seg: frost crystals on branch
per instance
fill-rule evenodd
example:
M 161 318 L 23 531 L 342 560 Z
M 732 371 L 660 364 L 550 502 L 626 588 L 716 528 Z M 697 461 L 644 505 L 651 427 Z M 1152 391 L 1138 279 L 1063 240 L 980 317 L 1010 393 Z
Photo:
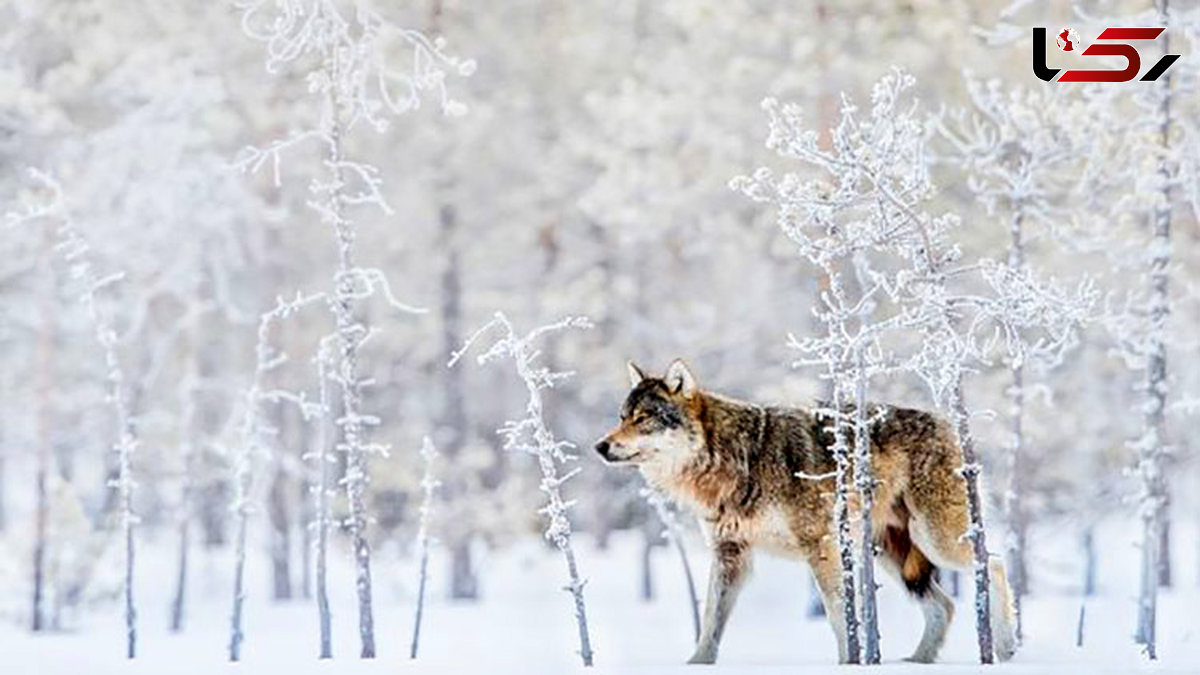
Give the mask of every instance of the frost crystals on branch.
M 341 389 L 338 450 L 346 453 L 345 489 L 350 512 L 346 520 L 355 560 L 361 658 L 372 658 L 376 655 L 366 500 L 370 456 L 384 452 L 383 446 L 366 442 L 367 429 L 379 420 L 361 412 L 363 391 L 371 382 L 359 374 L 359 351 L 371 332 L 357 317 L 357 301 L 380 292 L 390 304 L 402 310 L 414 311 L 393 298 L 382 272 L 355 266 L 355 226 L 345 213 L 346 206 L 373 205 L 390 215 L 394 212 L 384 199 L 378 168 L 344 157 L 344 137 L 361 122 L 380 134 L 388 129 L 388 116 L 402 114 L 419 106 L 423 92 L 433 91 L 446 115 L 465 113 L 464 105 L 450 99 L 445 84 L 447 71 L 470 76 L 475 63 L 446 56 L 441 46 L 416 31 L 397 28 L 359 2 L 344 3 L 354 7 L 354 21 L 346 19 L 335 0 L 251 0 L 239 3 L 245 34 L 267 46 L 267 70 L 278 73 L 284 66 L 306 60 L 309 90 L 323 107 L 318 128 L 295 133 L 264 148 L 245 148 L 235 163 L 245 171 L 255 171 L 270 162 L 276 184 L 280 183 L 281 153 L 293 146 L 312 139 L 325 146 L 325 177 L 311 179 L 309 205 L 333 232 L 338 255 L 330 307 L 337 325 L 336 361 L 329 375 Z M 396 43 L 410 46 L 413 54 L 411 68 L 397 69 L 385 57 Z
M 504 358 L 511 358 L 518 376 L 526 387 L 529 396 L 524 419 L 507 421 L 498 431 L 505 441 L 505 449 L 531 453 L 537 460 L 542 476 L 540 487 L 547 497 L 547 504 L 539 512 L 546 516 L 548 523 L 545 535 L 563 554 L 567 566 L 568 583 L 565 589 L 572 595 L 580 643 L 580 655 L 585 666 L 591 666 L 593 662 L 583 594 L 585 582 L 579 575 L 571 542 L 571 525 L 567 511 L 573 503 L 563 499 L 561 486 L 580 471 L 579 466 L 559 476 L 560 466 L 578 460 L 570 451 L 575 447 L 571 442 L 557 440 L 547 426 L 544 418 L 542 392 L 572 374 L 568 372 L 555 372 L 534 363 L 540 354 L 536 343 L 548 334 L 569 328 L 591 328 L 591 322 L 585 317 L 571 317 L 537 328 L 522 336 L 517 334 L 505 315 L 497 311 L 494 318 L 469 337 L 461 349 L 452 355 L 447 367 L 453 367 L 475 341 L 494 328 L 500 328 L 504 334 L 476 360 L 481 364 Z
M 234 455 L 234 508 L 237 525 L 235 537 L 235 573 L 229 656 L 230 661 L 240 661 L 243 638 L 243 609 L 245 597 L 245 568 L 248 519 L 252 511 L 252 494 L 255 463 L 267 452 L 267 437 L 275 431 L 264 422 L 263 403 L 279 397 L 263 389 L 263 382 L 267 374 L 285 362 L 287 355 L 273 351 L 270 339 L 272 326 L 308 305 L 326 300 L 326 295 L 319 293 L 305 296 L 298 293 L 293 300 L 277 299 L 275 308 L 261 315 L 258 325 L 255 353 L 255 368 L 250 385 L 245 393 L 239 435 L 239 444 Z

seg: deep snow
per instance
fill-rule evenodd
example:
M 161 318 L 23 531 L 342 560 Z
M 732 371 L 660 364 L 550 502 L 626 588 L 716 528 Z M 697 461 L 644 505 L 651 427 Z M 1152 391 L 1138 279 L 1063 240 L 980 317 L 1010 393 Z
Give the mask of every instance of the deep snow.
M 407 659 L 416 582 L 415 562 L 383 549 L 375 556 L 377 661 L 359 661 L 348 554 L 339 547 L 330 580 L 334 607 L 334 661 L 317 662 L 317 614 L 311 601 L 271 602 L 262 549 L 252 554 L 243 664 L 226 664 L 232 563 L 228 553 L 196 554 L 186 630 L 175 636 L 166 630 L 173 557 L 166 541 L 145 544 L 139 563 L 140 656 L 133 664 L 124 661 L 120 610 L 116 603 L 86 612 L 69 632 L 35 636 L 11 621 L 0 627 L 0 674 L 123 673 L 369 673 L 400 672 L 557 673 L 580 670 L 569 595 L 559 589 L 565 577 L 560 555 L 533 539 L 506 550 L 482 554 L 484 600 L 477 604 L 448 602 L 442 592 L 444 564 L 436 548 L 419 661 Z M 1129 523 L 1110 523 L 1101 529 L 1100 595 L 1089 602 L 1085 647 L 1074 647 L 1079 569 L 1074 561 L 1074 528 L 1063 524 L 1040 531 L 1035 544 L 1036 594 L 1026 602 L 1026 643 L 1012 663 L 996 667 L 997 672 L 1041 673 L 1156 672 L 1200 673 L 1200 629 L 1196 550 L 1180 546 L 1174 554 L 1179 588 L 1163 593 L 1160 608 L 1160 662 L 1148 663 L 1132 642 L 1137 553 Z M 585 591 L 598 672 L 694 673 L 703 671 L 682 665 L 690 652 L 692 630 L 678 561 L 672 549 L 656 548 L 654 562 L 657 599 L 647 604 L 638 598 L 640 543 L 634 534 L 617 537 L 608 551 L 597 551 L 586 536 L 578 539 L 580 567 L 590 581 Z M 834 640 L 825 620 L 805 617 L 809 585 L 803 565 L 759 555 L 754 574 L 729 625 L 716 673 L 830 672 L 835 661 Z M 882 647 L 885 663 L 880 672 L 977 673 L 969 596 L 963 596 L 940 664 L 932 667 L 901 662 L 916 643 L 922 626 L 919 611 L 885 575 L 880 595 Z M 700 584 L 708 568 L 701 541 L 692 533 L 689 546 Z M 1178 524 L 1175 541 L 1185 545 L 1196 541 L 1194 525 Z

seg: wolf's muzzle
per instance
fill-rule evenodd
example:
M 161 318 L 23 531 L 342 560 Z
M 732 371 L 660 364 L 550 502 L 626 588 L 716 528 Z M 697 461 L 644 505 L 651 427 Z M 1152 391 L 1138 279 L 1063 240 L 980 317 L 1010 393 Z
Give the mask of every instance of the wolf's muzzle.
M 612 461 L 615 459 L 610 455 L 611 447 L 610 441 L 602 440 L 595 445 L 595 449 L 602 458 L 606 461 Z

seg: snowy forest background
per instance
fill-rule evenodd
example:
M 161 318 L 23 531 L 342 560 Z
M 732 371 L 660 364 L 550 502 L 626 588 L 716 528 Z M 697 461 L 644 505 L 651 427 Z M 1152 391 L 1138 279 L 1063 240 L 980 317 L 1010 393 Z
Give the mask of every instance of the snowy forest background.
M 944 404 L 945 377 L 962 377 L 980 463 L 989 550 L 1005 555 L 1022 599 L 1024 648 L 1015 663 L 1120 668 L 1154 654 L 1161 669 L 1200 664 L 1195 606 L 1200 585 L 1200 469 L 1191 429 L 1200 410 L 1200 367 L 1191 361 L 1200 314 L 1199 9 L 1193 2 L 1146 2 L 639 0 L 373 1 L 4 0 L 0 17 L 0 654 L 23 673 L 168 660 L 198 667 L 228 660 L 314 668 L 323 649 L 344 665 L 366 655 L 408 661 L 429 552 L 418 664 L 555 668 L 580 663 L 575 610 L 586 599 L 597 665 L 681 665 L 693 642 L 691 600 L 672 534 L 702 591 L 708 556 L 694 518 L 647 493 L 637 473 L 605 467 L 589 448 L 615 421 L 630 358 L 658 373 L 675 356 L 687 359 L 705 387 L 761 402 L 805 405 L 830 394 L 829 347 L 804 342 L 827 334 L 829 317 L 814 314 L 831 279 L 801 229 L 854 217 L 804 201 L 787 182 L 843 173 L 802 148 L 874 147 L 846 127 L 843 94 L 877 130 L 889 114 L 908 150 L 887 166 L 969 278 L 947 282 L 979 304 L 951 354 L 933 333 L 889 325 L 869 339 L 922 360 L 915 368 L 869 367 L 870 399 L 933 409 Z M 723 666 L 834 663 L 836 651 L 801 566 L 764 559 L 731 625 Z M 1080 66 L 1080 56 L 1054 49 L 1054 34 L 1073 26 L 1086 45 L 1104 26 L 1162 26 L 1180 60 L 1158 84 L 1046 85 L 1030 72 L 1030 27 L 1047 26 L 1051 67 Z M 883 661 L 894 662 L 915 645 L 917 609 L 881 577 Z M 839 231 L 842 273 L 854 294 L 898 272 L 880 247 Z M 975 664 L 969 577 L 962 578 L 947 662 Z M 496 434 L 508 419 L 554 434 L 517 453 L 523 439 Z M 880 105 L 881 77 L 907 83 L 896 106 Z M 890 307 L 882 298 L 851 308 L 865 326 Z M 503 315 L 453 369 L 446 365 L 499 310 Z M 577 461 L 559 461 L 554 438 L 579 445 Z M 1163 39 L 1141 44 L 1144 69 L 1162 53 Z M 538 367 L 573 373 L 542 389 Z M 579 578 L 568 579 L 555 546 L 570 553 Z M 566 330 L 522 336 L 570 316 Z M 476 367 L 481 353 L 513 362 Z

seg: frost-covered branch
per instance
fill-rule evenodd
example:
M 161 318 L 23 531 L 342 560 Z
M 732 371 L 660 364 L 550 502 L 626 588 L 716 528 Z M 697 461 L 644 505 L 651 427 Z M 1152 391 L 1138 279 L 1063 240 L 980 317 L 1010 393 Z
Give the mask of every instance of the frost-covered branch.
M 548 502 L 539 511 L 548 521 L 545 535 L 563 554 L 567 566 L 568 583 L 565 589 L 572 594 L 580 644 L 580 655 L 585 666 L 591 666 L 593 662 L 583 591 L 585 583 L 579 574 L 571 541 L 572 530 L 568 512 L 573 503 L 562 496 L 562 485 L 580 471 L 579 466 L 561 475 L 560 467 L 578 460 L 572 451 L 574 444 L 556 439 L 546 424 L 543 408 L 543 391 L 552 387 L 571 373 L 556 372 L 535 363 L 540 353 L 536 342 L 547 334 L 571 328 L 591 328 L 591 323 L 586 317 L 569 317 L 520 335 L 504 314 L 497 312 L 494 318 L 470 336 L 462 348 L 452 355 L 447 367 L 453 367 L 473 345 L 494 329 L 500 329 L 500 337 L 476 359 L 481 364 L 505 358 L 511 359 L 518 375 L 527 390 L 528 398 L 523 419 L 506 421 L 498 431 L 504 440 L 504 449 L 527 452 L 536 458 L 542 475 L 540 487 Z
M 260 316 L 256 334 L 255 365 L 250 384 L 244 393 L 242 415 L 238 433 L 238 446 L 234 453 L 233 469 L 235 494 L 233 508 L 236 520 L 234 588 L 229 657 L 232 662 L 240 660 L 242 643 L 244 639 L 243 612 L 245 597 L 245 570 L 248 521 L 253 512 L 252 497 L 256 462 L 267 453 L 268 438 L 275 432 L 265 421 L 264 403 L 283 398 L 282 392 L 264 389 L 264 380 L 268 374 L 287 361 L 286 353 L 275 351 L 271 343 L 271 331 L 274 326 L 305 307 L 328 300 L 324 293 L 302 294 L 298 292 L 292 300 L 277 297 L 275 307 Z
M 681 525 L 674 510 L 665 495 L 651 486 L 646 486 L 640 492 L 641 496 L 651 505 L 664 527 L 664 535 L 673 545 L 679 555 L 689 596 L 689 605 L 691 612 L 695 640 L 699 640 L 701 627 L 699 598 L 697 594 L 689 560 L 683 542 Z
M 1091 319 L 1099 294 L 1092 279 L 1086 276 L 1070 290 L 1053 278 L 1041 279 L 1030 266 L 1028 250 L 1042 232 L 1042 239 L 1075 251 L 1088 247 L 1076 230 L 1080 215 L 1073 207 L 1077 177 L 1089 154 L 1092 135 L 1079 132 L 1080 101 L 1052 88 L 1006 90 L 995 80 L 984 83 L 967 78 L 971 108 L 941 114 L 936 123 L 941 137 L 949 141 L 945 160 L 966 172 L 969 190 L 1009 234 L 1007 262 L 980 260 L 979 272 L 992 294 L 976 301 L 968 329 L 971 350 L 983 358 L 998 351 L 1002 354 L 1012 380 L 1006 390 L 1009 401 L 1010 435 L 1006 457 L 1009 488 L 1004 492 L 1009 570 L 1013 588 L 1017 638 L 1022 638 L 1022 600 L 1026 592 L 1026 545 L 1029 520 L 1025 511 L 1027 438 L 1024 422 L 1027 394 L 1027 363 L 1044 372 L 1059 364 L 1067 352 L 1076 346 L 1082 326 Z
M 443 40 L 432 40 L 416 30 L 397 27 L 363 5 L 354 2 L 353 18 L 348 18 L 333 0 L 245 0 L 237 2 L 245 35 L 264 44 L 267 52 L 267 71 L 276 74 L 308 57 L 310 91 L 321 93 L 334 89 L 347 117 L 342 122 L 348 130 L 361 121 L 381 133 L 389 128 L 389 116 L 398 116 L 419 108 L 425 97 L 432 97 L 447 116 L 465 115 L 466 106 L 451 96 L 446 83 L 449 76 L 469 77 L 476 69 L 475 61 L 446 54 Z M 252 173 L 270 164 L 276 187 L 281 184 L 280 172 L 285 152 L 311 139 L 328 141 L 332 131 L 326 123 L 319 128 L 300 131 L 262 147 L 244 147 L 234 165 Z M 364 191 L 349 195 L 350 203 L 373 203 L 389 211 L 379 189 L 378 169 L 370 165 L 338 159 L 330 166 L 332 174 L 355 173 Z M 410 47 L 411 60 L 405 67 L 390 62 L 389 57 L 399 45 Z M 339 65 L 336 77 L 323 67 L 312 67 L 312 61 L 324 61 L 336 54 Z
M 358 303 L 377 294 L 401 311 L 420 311 L 396 299 L 381 271 L 356 266 L 357 231 L 346 208 L 363 205 L 378 207 L 387 216 L 394 212 L 384 197 L 383 180 L 377 167 L 345 156 L 345 139 L 361 122 L 380 134 L 388 129 L 391 116 L 401 115 L 419 106 L 423 95 L 432 93 L 446 115 L 462 114 L 466 107 L 450 98 L 446 85 L 447 74 L 471 75 L 475 63 L 446 55 L 441 41 L 431 41 L 417 31 L 395 27 L 362 3 L 354 2 L 352 18 L 333 0 L 245 0 L 237 3 L 244 33 L 266 46 L 268 71 L 274 73 L 296 65 L 306 76 L 310 91 L 323 108 L 316 129 L 300 131 L 262 148 L 245 148 L 235 163 L 244 170 L 255 171 L 270 163 L 278 186 L 283 153 L 306 141 L 315 140 L 324 148 L 324 176 L 311 178 L 307 204 L 332 232 L 338 256 L 329 306 L 336 323 L 336 350 L 327 376 L 340 387 L 342 412 L 335 422 L 339 437 L 335 447 L 346 454 L 346 471 L 342 481 L 350 510 L 345 523 L 351 537 L 355 562 L 361 658 L 376 656 L 366 493 L 369 487 L 369 457 L 386 453 L 386 446 L 367 441 L 367 432 L 380 420 L 361 411 L 364 391 L 372 382 L 359 373 L 360 349 L 373 332 L 359 319 Z M 412 48 L 412 63 L 405 67 L 395 66 L 388 57 L 398 44 Z M 327 632 L 322 635 L 322 655 L 328 651 Z

